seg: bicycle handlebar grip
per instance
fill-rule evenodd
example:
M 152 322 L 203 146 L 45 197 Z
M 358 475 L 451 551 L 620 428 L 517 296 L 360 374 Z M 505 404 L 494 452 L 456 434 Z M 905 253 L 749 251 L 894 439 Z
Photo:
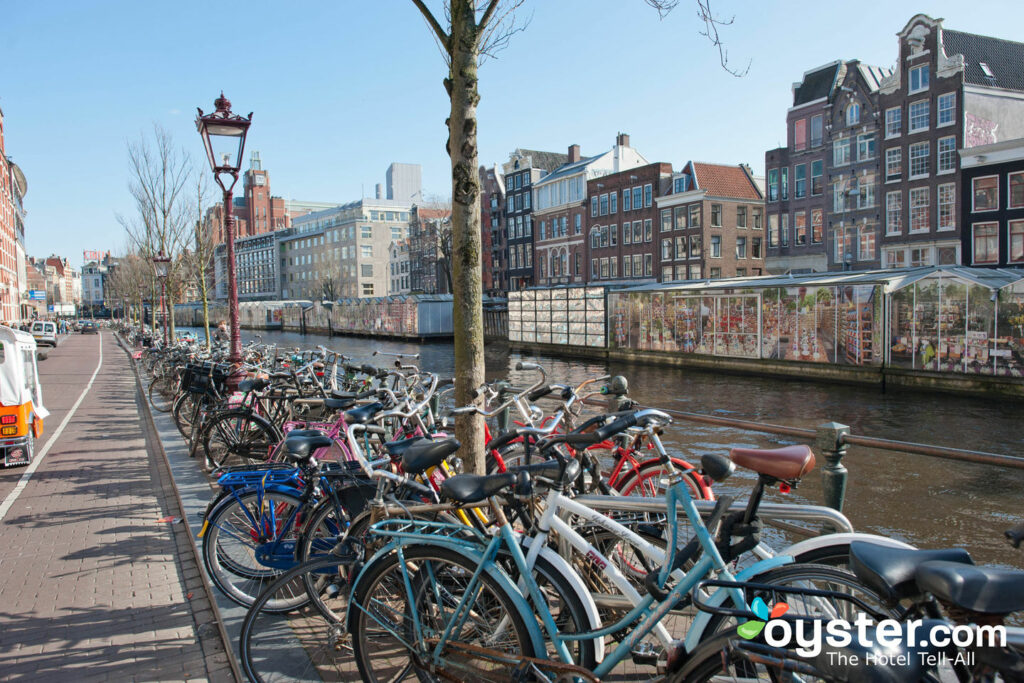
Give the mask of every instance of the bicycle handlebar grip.
M 528 394 L 527 398 L 532 402 L 550 394 L 554 391 L 554 387 L 550 385 L 545 385 L 540 387 L 539 387 Z
M 363 431 L 368 434 L 375 434 L 386 437 L 388 432 L 383 428 L 378 426 L 372 425 L 367 425 Z
M 595 437 L 595 443 L 603 441 L 616 434 L 636 425 L 637 419 L 635 414 L 631 414 L 617 419 L 611 423 L 603 427 L 596 430 L 592 433 Z
M 367 364 L 363 364 L 365 365 L 360 366 L 359 370 L 364 373 L 370 375 L 374 375 L 378 373 L 378 369 L 374 366 Z
M 537 363 L 520 361 L 516 365 L 516 370 L 539 370 L 540 366 Z
M 438 379 L 437 388 L 444 386 L 453 385 L 456 379 L 452 378 L 445 378 L 443 379 Z
M 486 444 L 485 449 L 488 451 L 501 449 L 503 447 L 514 441 L 521 436 L 518 429 L 513 429 L 503 433 L 496 437 Z

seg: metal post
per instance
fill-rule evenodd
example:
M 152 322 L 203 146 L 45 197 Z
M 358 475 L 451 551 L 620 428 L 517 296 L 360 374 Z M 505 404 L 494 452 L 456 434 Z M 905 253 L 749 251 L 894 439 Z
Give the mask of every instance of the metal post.
M 843 438 L 850 433 L 850 427 L 833 421 L 818 426 L 816 430 L 817 434 L 815 444 L 818 451 L 825 459 L 826 463 L 823 469 L 823 489 L 825 504 L 837 510 L 842 511 L 848 474 L 847 470 L 842 463 L 842 459 L 846 453 L 847 448 Z
M 169 334 L 167 322 L 167 315 L 165 278 L 161 278 L 161 308 L 163 320 L 163 334 L 165 347 L 169 345 Z
M 230 352 L 228 360 L 231 364 L 240 363 L 242 359 L 239 320 L 239 308 L 235 262 L 232 207 L 233 194 L 231 189 L 224 189 L 224 211 L 228 284 L 228 297 L 230 336 Z

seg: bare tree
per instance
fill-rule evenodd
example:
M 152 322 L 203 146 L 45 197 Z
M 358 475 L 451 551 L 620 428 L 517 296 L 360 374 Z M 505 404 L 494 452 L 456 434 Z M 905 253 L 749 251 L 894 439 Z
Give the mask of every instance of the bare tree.
M 188 152 L 176 147 L 170 134 L 158 125 L 154 125 L 152 141 L 141 135 L 138 140 L 128 143 L 128 151 L 130 174 L 129 188 L 138 214 L 130 218 L 118 215 L 118 219 L 144 262 L 148 261 L 161 252 L 171 260 L 166 284 L 169 294 L 180 291 L 185 269 L 185 260 L 179 257 L 191 236 L 194 210 L 187 197 L 187 189 L 191 184 L 193 165 Z M 152 269 L 148 279 L 151 283 L 152 301 L 158 301 L 156 276 Z M 173 299 L 168 302 L 170 332 L 173 339 L 174 332 Z
M 517 21 L 516 12 L 526 0 L 443 0 L 444 26 L 422 0 L 412 0 L 430 29 L 448 68 L 444 86 L 450 100 L 450 114 L 446 122 L 448 137 L 446 145 L 452 168 L 452 210 L 451 253 L 455 370 L 455 400 L 458 405 L 474 404 L 473 391 L 484 382 L 485 373 L 483 332 L 480 213 L 478 207 L 480 191 L 477 141 L 478 65 L 506 46 L 515 34 L 525 29 L 528 21 Z M 456 421 L 456 433 L 463 446 L 463 460 L 477 473 L 485 472 L 484 425 L 481 415 L 460 415 Z M 727 56 L 718 37 L 717 26 L 724 23 L 711 12 L 709 0 L 696 0 L 709 39 L 719 47 L 723 67 L 727 65 Z M 663 17 L 676 7 L 680 0 L 644 0 Z
M 211 342 L 209 312 L 209 293 L 210 277 L 214 264 L 215 241 L 212 222 L 204 214 L 204 207 L 209 199 L 209 185 L 205 174 L 197 173 L 195 179 L 195 193 L 192 218 L 193 222 L 191 248 L 184 251 L 185 262 L 184 267 L 187 276 L 196 287 L 202 304 L 204 335 L 206 345 L 209 349 Z
M 323 264 L 319 272 L 320 276 L 319 282 L 320 288 L 319 296 L 322 300 L 334 302 L 341 298 L 342 294 L 342 285 L 344 277 L 343 268 L 340 260 L 329 258 L 328 262 Z M 331 254 L 329 249 L 327 255 Z

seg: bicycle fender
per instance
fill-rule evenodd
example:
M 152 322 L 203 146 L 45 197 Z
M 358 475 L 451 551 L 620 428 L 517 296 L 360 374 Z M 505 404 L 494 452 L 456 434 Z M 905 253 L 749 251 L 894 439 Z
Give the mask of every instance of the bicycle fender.
M 786 555 L 778 555 L 774 557 L 760 561 L 737 573 L 734 577 L 737 581 L 746 581 L 755 576 L 775 568 L 793 563 L 793 557 Z M 693 652 L 702 639 L 703 633 L 712 616 L 709 612 L 699 611 L 687 633 L 684 640 L 685 649 L 688 655 Z M 712 606 L 721 605 L 728 597 L 728 589 L 721 588 L 716 591 L 704 602 Z
M 483 569 L 510 597 L 521 615 L 528 630 L 536 656 L 543 657 L 546 650 L 546 640 L 534 612 L 520 592 L 514 581 L 500 568 L 493 564 Z M 436 545 L 450 549 L 461 555 L 479 567 L 483 562 L 483 555 L 465 546 L 445 541 L 445 537 L 430 536 L 428 545 Z M 398 541 L 394 541 L 378 551 L 370 560 L 364 563 L 352 586 L 352 594 L 368 568 L 378 559 L 395 551 L 399 546 L 408 545 Z M 352 624 L 352 606 L 350 602 L 346 608 L 345 623 Z
M 915 549 L 915 547 L 907 543 L 879 535 L 856 532 L 843 532 L 845 533 L 826 534 L 801 541 L 782 550 L 781 554 L 787 555 L 798 559 L 802 554 L 824 548 L 847 545 L 854 541 L 863 541 L 894 548 Z
M 591 628 L 586 630 L 598 630 L 603 626 L 592 594 L 579 576 L 578 572 L 572 568 L 568 561 L 549 547 L 544 546 L 539 553 L 571 584 L 573 591 L 580 600 L 591 623 Z M 595 639 L 596 646 L 597 662 L 603 661 L 605 649 L 604 644 L 604 636 Z M 529 548 L 534 539 L 530 537 L 524 537 L 520 540 L 525 547 Z

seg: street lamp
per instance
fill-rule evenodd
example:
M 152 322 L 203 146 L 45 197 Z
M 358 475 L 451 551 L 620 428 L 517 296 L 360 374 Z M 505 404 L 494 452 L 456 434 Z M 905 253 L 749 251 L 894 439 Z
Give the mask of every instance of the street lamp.
M 167 318 L 166 297 L 166 280 L 168 276 L 169 266 L 171 259 L 165 256 L 161 249 L 159 253 L 151 258 L 157 276 L 160 280 L 161 284 L 161 311 L 163 320 L 164 342 L 165 346 L 169 345 Z
M 251 123 L 252 113 L 245 117 L 232 114 L 230 101 L 222 94 L 215 101 L 216 112 L 204 116 L 202 109 L 198 109 L 196 124 L 204 143 L 210 165 L 216 181 L 223 191 L 225 236 L 227 253 L 228 299 L 230 326 L 230 352 L 228 360 L 233 364 L 242 363 L 239 321 L 239 309 L 233 240 L 232 193 L 241 166 L 247 132 Z M 230 176 L 230 184 L 225 185 L 221 175 Z

